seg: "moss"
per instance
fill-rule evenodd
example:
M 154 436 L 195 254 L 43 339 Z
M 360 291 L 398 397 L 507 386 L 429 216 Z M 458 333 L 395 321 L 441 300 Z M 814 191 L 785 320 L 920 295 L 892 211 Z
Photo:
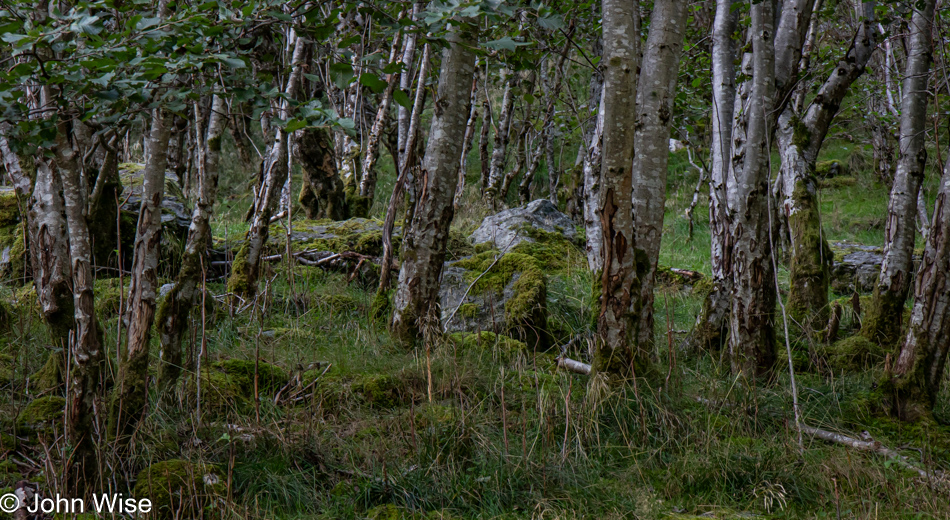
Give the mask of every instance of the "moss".
M 24 230 L 25 224 L 14 224 L 0 228 L 0 248 L 9 248 L 9 263 L 6 269 L 0 274 L 3 278 L 22 282 L 26 280 L 28 262 Z
M 256 366 L 258 381 L 259 392 L 271 394 L 275 392 L 287 384 L 289 378 L 285 371 L 278 366 L 267 363 L 236 359 L 228 359 L 211 364 L 212 369 L 226 374 L 241 384 L 249 384 L 253 390 L 255 370 Z
M 512 354 L 524 351 L 528 347 L 522 342 L 504 335 L 497 334 L 487 331 L 483 331 L 479 333 L 459 332 L 448 335 L 448 339 L 457 346 L 460 350 L 483 350 L 488 349 L 497 351 L 501 353 Z
M 471 303 L 460 305 L 458 311 L 459 315 L 466 318 L 475 318 L 477 315 L 480 307 L 477 304 Z
M 904 297 L 888 290 L 881 290 L 881 286 L 876 286 L 873 296 L 868 306 L 863 306 L 864 312 L 862 323 L 861 335 L 875 343 L 887 347 L 894 345 L 900 339 L 904 313 Z
M 352 384 L 352 390 L 361 396 L 365 402 L 371 406 L 381 408 L 392 408 L 401 403 L 402 386 L 398 380 L 392 376 L 385 374 L 364 374 L 356 378 Z
M 120 287 L 118 278 L 113 279 L 97 280 L 94 289 L 96 298 L 95 305 L 96 311 L 100 320 L 104 321 L 119 315 L 122 311 L 121 306 L 126 301 L 128 294 L 128 287 Z M 155 323 L 161 323 L 157 319 Z
M 375 294 L 370 307 L 370 315 L 371 319 L 381 321 L 385 320 L 388 323 L 392 310 L 392 299 L 391 301 L 392 292 L 390 289 L 385 291 L 377 291 Z
M 842 177 L 824 178 L 819 180 L 819 187 L 823 189 L 836 189 L 853 186 L 857 185 L 857 178 L 853 177 L 841 176 Z
M 133 492 L 137 499 L 147 498 L 151 500 L 153 514 L 158 518 L 164 519 L 179 518 L 205 518 L 218 517 L 214 510 L 219 508 L 219 502 L 226 494 L 225 479 L 215 467 L 210 465 L 193 463 L 183 460 L 174 459 L 153 464 L 138 474 Z
M 19 414 L 17 420 L 18 426 L 25 429 L 38 431 L 50 428 L 63 417 L 66 401 L 63 397 L 57 396 L 44 396 L 31 401 Z
M 413 515 L 404 509 L 391 504 L 385 504 L 368 509 L 365 516 L 366 520 L 398 520 L 409 519 L 413 517 Z
M 525 240 L 515 246 L 509 251 L 534 257 L 542 268 L 549 272 L 556 272 L 571 268 L 575 269 L 586 267 L 586 259 L 583 253 L 576 244 L 567 239 L 561 232 L 550 232 L 528 225 L 523 225 L 518 231 L 533 240 Z
M 789 231 L 792 237 L 793 247 L 790 269 L 789 293 L 787 306 L 790 315 L 796 322 L 806 324 L 812 330 L 822 329 L 828 320 L 827 294 L 830 282 L 830 269 L 834 254 L 823 237 L 816 197 L 809 188 L 810 180 L 796 182 L 792 197 L 799 208 L 788 217 Z
M 815 171 L 818 176 L 824 179 L 841 176 L 848 176 L 850 173 L 849 165 L 835 160 L 829 160 L 827 161 L 820 161 L 816 164 Z
M 231 273 L 227 282 L 227 289 L 229 293 L 241 296 L 252 294 L 249 280 L 249 276 L 247 263 L 248 247 L 246 241 L 241 247 L 232 262 L 232 266 Z
M 884 360 L 887 352 L 884 348 L 860 335 L 855 335 L 821 348 L 820 352 L 826 359 L 829 366 L 836 370 L 845 371 L 861 371 Z
M 0 227 L 10 226 L 19 223 L 20 219 L 20 210 L 16 193 L 12 190 L 4 190 L 0 192 Z
M 293 230 L 304 235 L 311 234 L 313 238 L 305 238 L 294 243 L 293 247 L 298 250 L 314 249 L 315 250 L 340 252 L 351 251 L 370 256 L 380 256 L 382 252 L 382 222 L 375 219 L 353 218 L 345 221 L 317 220 L 304 220 L 294 223 Z M 394 250 L 398 251 L 401 244 L 401 237 L 394 231 L 392 239 Z
M 804 124 L 797 115 L 793 115 L 791 119 L 791 124 L 793 128 L 793 136 L 792 143 L 801 151 L 807 149 L 811 142 L 811 132 L 807 125 Z
M 488 292 L 502 294 L 517 272 L 518 276 L 512 287 L 512 295 L 505 303 L 506 328 L 515 331 L 518 337 L 536 348 L 545 348 L 549 342 L 546 319 L 546 300 L 547 288 L 544 273 L 535 257 L 520 253 L 508 253 L 495 261 L 496 252 L 488 251 L 458 262 L 454 265 L 467 269 L 466 278 L 473 283 L 472 293 L 477 295 Z
M 58 350 L 54 350 L 50 354 L 44 366 L 37 372 L 30 376 L 30 385 L 36 392 L 45 392 L 54 391 L 62 386 L 64 379 L 64 364 L 62 351 Z
M 209 368 L 201 370 L 201 403 L 203 408 L 218 413 L 233 411 L 241 412 L 254 402 L 254 377 L 255 363 L 251 361 L 230 359 L 213 363 Z M 281 368 L 261 361 L 258 366 L 258 388 L 259 396 L 272 396 L 290 380 L 287 375 Z M 195 402 L 198 389 L 192 377 L 186 384 L 186 397 L 191 403 Z
M 364 218 L 368 216 L 369 210 L 372 200 L 368 198 L 360 197 L 358 187 L 352 182 L 348 182 L 344 187 L 344 193 L 347 216 Z

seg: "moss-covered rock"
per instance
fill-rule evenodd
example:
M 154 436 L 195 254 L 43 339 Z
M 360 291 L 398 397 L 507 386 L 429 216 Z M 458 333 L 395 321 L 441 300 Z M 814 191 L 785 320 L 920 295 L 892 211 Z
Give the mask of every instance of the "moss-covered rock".
M 442 319 L 448 331 L 494 331 L 511 335 L 533 348 L 546 348 L 551 342 L 547 327 L 547 282 L 541 265 L 535 257 L 522 253 L 508 253 L 498 257 L 498 251 L 487 251 L 459 261 L 447 264 L 440 293 L 442 308 Z
M 886 349 L 859 334 L 841 340 L 831 345 L 825 346 L 820 349 L 820 353 L 825 357 L 829 366 L 835 370 L 848 371 L 859 371 L 883 361 L 887 353 Z
M 448 339 L 458 348 L 463 351 L 485 351 L 494 352 L 504 356 L 510 356 L 525 351 L 527 347 L 523 342 L 516 340 L 504 335 L 498 334 L 488 331 L 483 331 L 479 333 L 458 332 L 448 335 Z
M 17 418 L 17 426 L 25 430 L 40 432 L 54 429 L 56 425 L 62 421 L 66 403 L 65 398 L 58 396 L 44 396 L 31 401 L 20 413 Z
M 363 401 L 371 406 L 379 408 L 392 408 L 400 404 L 404 401 L 404 387 L 398 379 L 388 374 L 362 374 L 355 379 L 351 384 L 351 388 L 353 392 L 361 396 Z
M 202 408 L 217 413 L 224 413 L 229 411 L 242 412 L 254 402 L 254 381 L 255 365 L 254 361 L 230 359 L 213 363 L 206 369 L 201 369 L 201 388 L 200 386 Z M 279 367 L 261 361 L 257 366 L 258 382 L 258 395 L 262 397 L 272 397 L 285 385 L 289 379 L 285 371 Z M 189 378 L 186 384 L 186 397 L 194 404 L 199 390 L 193 378 Z
M 815 171 L 817 176 L 824 179 L 842 176 L 846 176 L 850 174 L 850 169 L 848 164 L 840 162 L 836 160 L 829 160 L 827 161 L 820 161 L 816 163 Z
M 147 498 L 151 500 L 153 514 L 159 519 L 186 518 L 216 518 L 220 516 L 220 510 L 223 506 L 223 499 L 226 495 L 225 477 L 214 466 L 175 459 L 153 464 L 139 473 L 134 488 L 134 496 L 140 499 Z

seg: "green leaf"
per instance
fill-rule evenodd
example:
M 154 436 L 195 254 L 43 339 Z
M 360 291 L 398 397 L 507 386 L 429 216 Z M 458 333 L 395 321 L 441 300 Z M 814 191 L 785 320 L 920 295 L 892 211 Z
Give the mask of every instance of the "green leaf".
M 406 92 L 400 89 L 395 89 L 393 92 L 393 98 L 396 103 L 405 108 L 411 108 L 412 102 Z
M 11 43 L 15 43 L 27 37 L 26 35 L 16 34 L 4 34 L 0 37 L 4 42 Z
M 495 50 L 503 50 L 514 51 L 518 47 L 530 45 L 532 43 L 521 42 L 517 42 L 510 37 L 506 37 L 484 43 L 483 45 L 488 48 Z
M 371 89 L 373 92 L 378 93 L 382 92 L 388 84 L 379 78 L 375 74 L 369 73 L 362 73 L 359 78 L 359 83 Z
M 245 68 L 246 66 L 245 62 L 238 58 L 223 56 L 221 59 L 222 62 L 226 64 L 232 68 L 238 69 Z
M 354 72 L 352 66 L 347 63 L 342 63 L 338 62 L 330 65 L 329 69 L 331 78 L 336 85 L 337 86 L 342 89 L 347 87 L 354 77 Z

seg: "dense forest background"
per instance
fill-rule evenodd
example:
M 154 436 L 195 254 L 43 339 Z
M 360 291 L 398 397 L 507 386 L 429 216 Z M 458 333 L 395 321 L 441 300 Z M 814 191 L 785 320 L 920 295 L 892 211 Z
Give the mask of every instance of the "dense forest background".
M 0 494 L 13 493 L 25 504 L 41 497 L 118 493 L 153 500 L 153 518 L 945 518 L 950 516 L 950 391 L 945 383 L 950 342 L 950 53 L 943 1 L 731 0 L 464 2 L 6 0 L 0 4 L 0 279 Z M 18 509 L 0 518 L 68 518 Z

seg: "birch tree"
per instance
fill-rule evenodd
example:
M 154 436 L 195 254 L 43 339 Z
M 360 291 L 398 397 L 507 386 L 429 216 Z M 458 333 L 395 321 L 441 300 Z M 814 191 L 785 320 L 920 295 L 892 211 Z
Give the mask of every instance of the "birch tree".
M 935 0 L 925 0 L 920 4 L 916 4 L 910 21 L 905 73 L 901 100 L 899 154 L 888 206 L 885 228 L 884 258 L 871 302 L 862 321 L 861 334 L 870 340 L 885 345 L 892 345 L 898 341 L 902 326 L 903 307 L 910 287 L 918 195 L 923 178 L 927 158 L 925 129 L 928 98 L 928 82 L 933 50 L 932 34 Z
M 197 196 L 192 214 L 192 219 L 181 262 L 181 267 L 172 290 L 165 296 L 158 310 L 156 319 L 161 341 L 159 376 L 160 390 L 167 395 L 177 382 L 181 372 L 182 362 L 181 341 L 188 322 L 208 260 L 207 249 L 211 239 L 210 223 L 218 185 L 221 139 L 227 125 L 228 117 L 225 98 L 215 93 L 212 97 L 207 133 L 200 145 L 204 147 L 203 162 L 198 165 Z
M 891 394 L 894 415 L 906 420 L 933 419 L 933 410 L 945 372 L 950 343 L 950 253 L 950 174 L 950 160 L 945 165 L 934 209 L 930 235 L 927 240 L 915 281 L 914 304 L 911 312 L 908 331 L 902 344 L 898 346 L 889 390 Z
M 593 371 L 626 375 L 649 361 L 648 355 L 636 345 L 639 309 L 630 307 L 639 301 L 640 282 L 639 275 L 647 260 L 636 260 L 632 210 L 633 174 L 632 169 L 634 148 L 638 73 L 640 65 L 640 24 L 638 3 L 621 0 L 604 0 L 602 4 L 604 51 L 604 65 L 603 123 L 600 190 L 598 213 L 602 228 L 602 249 L 601 297 L 598 324 L 599 337 L 593 365 Z
M 732 9 L 735 0 L 717 0 L 713 31 L 712 61 L 712 101 L 710 126 L 712 138 L 710 146 L 711 157 L 709 191 L 709 220 L 711 240 L 711 253 L 712 289 L 704 300 L 702 309 L 686 342 L 687 348 L 714 350 L 722 346 L 727 336 L 727 323 L 732 291 L 732 241 L 728 231 L 729 205 L 728 175 L 732 148 L 732 125 L 736 95 L 735 72 L 735 43 L 733 39 L 738 23 L 738 11 Z
M 679 64 L 685 38 L 686 0 L 671 0 L 655 3 L 651 16 L 651 27 L 647 38 L 638 90 L 639 110 L 635 134 L 636 154 L 633 160 L 633 209 L 636 251 L 637 257 L 644 256 L 646 260 L 645 269 L 640 275 L 641 286 L 640 294 L 632 296 L 639 299 L 640 315 L 637 342 L 644 347 L 652 345 L 653 337 L 655 275 L 659 257 L 665 209 L 670 130 Z
M 815 170 L 819 152 L 833 120 L 851 86 L 862 74 L 876 46 L 874 35 L 874 2 L 865 2 L 861 11 L 862 17 L 848 50 L 819 89 L 814 99 L 803 109 L 792 106 L 786 108 L 779 120 L 777 136 L 782 161 L 779 173 L 783 199 L 782 210 L 788 222 L 791 245 L 790 286 L 787 307 L 792 317 L 802 323 L 816 318 L 816 324 L 824 325 L 828 315 L 827 302 L 832 254 L 824 237 L 819 216 Z
M 457 172 L 469 110 L 470 96 L 475 64 L 475 56 L 471 49 L 473 38 L 472 29 L 463 22 L 453 22 L 446 39 L 448 44 L 443 51 L 435 108 L 421 173 L 423 189 L 415 205 L 411 220 L 403 238 L 402 258 L 397 287 L 393 299 L 392 329 L 397 336 L 408 342 L 413 342 L 420 334 L 425 320 L 435 319 L 440 277 L 445 257 L 450 225 L 454 214 L 453 200 L 457 183 Z

